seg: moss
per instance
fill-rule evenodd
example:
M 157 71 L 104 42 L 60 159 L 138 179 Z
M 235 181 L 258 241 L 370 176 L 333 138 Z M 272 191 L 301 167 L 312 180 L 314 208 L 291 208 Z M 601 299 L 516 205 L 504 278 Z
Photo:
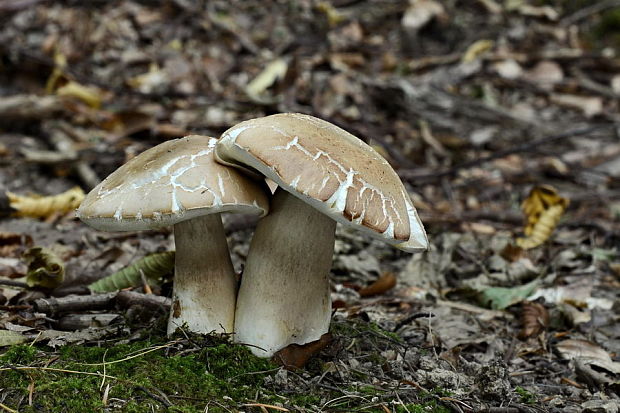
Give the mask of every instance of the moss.
M 537 402 L 537 398 L 534 394 L 519 386 L 515 388 L 515 391 L 520 397 L 521 402 L 525 404 L 533 404 Z
M 36 348 L 25 346 L 15 346 L 0 357 L 3 367 L 22 365 L 30 365 L 33 369 L 7 372 L 0 375 L 0 387 L 10 392 L 5 404 L 16 406 L 22 400 L 27 399 L 29 383 L 34 382 L 34 398 L 32 406 L 19 405 L 19 410 L 25 412 L 53 412 L 57 411 L 86 412 L 102 411 L 105 386 L 109 385 L 108 400 L 127 412 L 159 411 L 165 407 L 165 397 L 170 401 L 169 411 L 188 412 L 203 411 L 206 404 L 212 401 L 211 412 L 218 412 L 217 402 L 223 405 L 252 402 L 258 397 L 258 401 L 266 403 L 279 401 L 273 393 L 263 389 L 264 377 L 276 368 L 270 361 L 255 357 L 244 347 L 221 342 L 209 343 L 204 347 L 187 350 L 189 354 L 165 355 L 175 347 L 147 340 L 140 342 L 103 347 L 69 346 L 63 347 L 54 355 L 58 357 L 48 367 L 66 371 L 52 371 L 41 369 L 50 359 L 36 361 Z M 104 360 L 109 363 L 105 367 L 105 382 L 103 376 L 104 366 L 100 363 Z M 66 370 L 83 372 L 81 374 L 71 373 Z M 153 351 L 155 345 L 162 348 Z
M 362 398 L 342 398 L 342 391 L 316 386 L 297 388 L 276 385 L 276 374 L 279 369 L 271 361 L 253 356 L 248 349 L 217 338 L 198 336 L 169 341 L 164 332 L 151 332 L 137 341 L 129 343 L 99 343 L 95 345 L 68 345 L 54 350 L 41 345 L 12 347 L 0 355 L 0 368 L 10 369 L 0 372 L 0 388 L 3 392 L 3 404 L 22 412 L 93 412 L 114 411 L 136 413 L 159 411 L 190 413 L 204 411 L 207 405 L 212 413 L 243 410 L 251 412 L 256 410 L 241 407 L 246 403 L 260 403 L 282 405 L 291 411 L 320 411 L 327 402 L 329 409 L 344 411 L 372 411 L 374 404 L 369 401 L 374 396 L 391 401 L 389 392 L 370 384 L 373 376 L 362 371 L 350 373 L 359 383 L 351 391 L 366 396 Z M 360 362 L 379 366 L 386 363 L 381 351 L 402 346 L 402 341 L 397 335 L 383 331 L 377 325 L 359 320 L 334 323 L 334 335 L 347 346 L 354 345 Z M 304 370 L 311 375 L 322 375 L 324 359 L 317 357 Z M 34 384 L 33 403 L 28 405 L 29 385 Z M 25 366 L 29 369 L 13 369 Z

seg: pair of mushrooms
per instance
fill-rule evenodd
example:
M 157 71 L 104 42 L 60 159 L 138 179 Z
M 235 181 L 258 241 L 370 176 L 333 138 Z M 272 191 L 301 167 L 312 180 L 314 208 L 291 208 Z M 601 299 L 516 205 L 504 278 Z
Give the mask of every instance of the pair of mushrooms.
M 351 226 L 405 251 L 412 252 L 426 249 L 428 244 L 425 232 L 407 192 L 394 170 L 376 151 L 353 135 L 323 120 L 307 115 L 291 113 L 274 115 L 242 122 L 226 131 L 220 139 L 194 135 L 165 142 L 140 154 L 114 172 L 88 195 L 78 210 L 78 216 L 86 223 L 100 230 L 111 231 L 145 230 L 174 224 L 176 251 L 173 303 L 168 328 L 169 334 L 182 326 L 199 333 L 234 333 L 235 341 L 249 345 L 255 355 L 268 357 L 291 343 L 304 344 L 318 339 L 328 331 L 331 314 L 329 279 L 336 222 Z M 239 291 L 231 262 L 219 212 L 253 212 L 265 217 L 259 221 L 252 240 Z M 264 178 L 270 178 L 279 186 L 272 196 L 267 188 Z

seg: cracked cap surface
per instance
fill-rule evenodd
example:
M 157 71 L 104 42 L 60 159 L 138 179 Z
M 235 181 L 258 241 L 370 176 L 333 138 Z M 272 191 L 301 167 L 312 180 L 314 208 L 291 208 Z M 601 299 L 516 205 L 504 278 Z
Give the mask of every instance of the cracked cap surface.
M 424 229 L 410 198 L 398 176 L 386 160 L 367 144 L 344 130 L 328 122 L 311 116 L 294 113 L 286 113 L 249 120 L 236 125 L 225 132 L 216 145 L 216 159 L 224 164 L 245 168 L 249 167 L 274 181 L 284 189 L 341 223 L 355 226 L 371 235 L 406 251 L 417 251 L 427 249 L 428 243 Z
M 268 212 L 268 196 L 265 188 L 236 170 L 214 162 L 213 153 L 217 139 L 198 135 L 191 135 L 179 139 L 169 140 L 146 151 L 133 158 L 110 175 L 87 195 L 77 212 L 80 219 L 94 228 L 107 231 L 127 231 L 153 229 L 212 213 L 227 212 L 243 212 L 264 215 Z

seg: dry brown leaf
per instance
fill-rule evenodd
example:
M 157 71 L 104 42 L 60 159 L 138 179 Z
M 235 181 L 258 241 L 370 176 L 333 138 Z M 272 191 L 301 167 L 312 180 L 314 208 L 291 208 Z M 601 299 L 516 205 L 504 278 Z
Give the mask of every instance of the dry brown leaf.
M 544 243 L 551 235 L 556 226 L 569 203 L 568 199 L 561 197 L 553 187 L 546 185 L 533 187 L 527 199 L 524 200 L 521 207 L 527 219 L 527 224 L 524 231 L 526 238 L 518 238 L 516 241 L 518 246 L 524 249 L 529 249 L 534 248 Z
M 549 315 L 547 309 L 541 304 L 527 301 L 522 304 L 521 322 L 522 326 L 518 336 L 521 339 L 525 339 L 531 337 L 535 337 L 541 334 L 549 326 Z
M 9 232 L 0 232 L 0 257 L 18 257 L 21 253 L 24 248 L 32 246 L 33 240 L 30 235 L 13 233 Z
M 393 273 L 389 272 L 384 272 L 377 280 L 370 285 L 359 290 L 358 292 L 361 297 L 365 297 L 382 294 L 391 289 L 396 285 L 396 277 Z
M 560 65 L 553 61 L 541 61 L 535 65 L 532 69 L 526 72 L 523 77 L 527 80 L 537 84 L 542 87 L 549 89 L 564 79 L 564 74 Z
M 599 96 L 583 96 L 564 94 L 555 94 L 550 97 L 551 101 L 559 105 L 581 110 L 586 117 L 591 117 L 603 113 L 603 99 Z
M 15 215 L 19 217 L 46 218 L 57 213 L 67 213 L 78 208 L 85 195 L 83 191 L 80 187 L 75 187 L 65 192 L 52 196 L 40 196 L 36 195 L 28 196 L 22 196 L 9 192 L 6 193 L 11 207 L 17 211 Z
M 404 29 L 410 31 L 415 32 L 427 25 L 433 18 L 440 16 L 445 15 L 445 9 L 441 3 L 433 0 L 410 0 L 409 5 L 402 18 L 401 23 Z
M 273 360 L 278 364 L 290 370 L 302 368 L 312 356 L 316 354 L 332 342 L 333 338 L 332 334 L 328 332 L 324 334 L 317 340 L 302 345 L 296 344 L 291 344 L 275 353 Z

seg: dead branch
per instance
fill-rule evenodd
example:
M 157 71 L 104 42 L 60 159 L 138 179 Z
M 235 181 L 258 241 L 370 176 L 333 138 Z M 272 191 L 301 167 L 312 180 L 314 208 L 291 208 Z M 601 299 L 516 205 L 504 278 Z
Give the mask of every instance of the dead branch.
M 74 295 L 58 298 L 51 297 L 49 298 L 43 298 L 35 300 L 34 305 L 36 311 L 51 314 L 61 313 L 66 312 L 94 310 L 102 310 L 112 308 L 113 301 L 118 293 L 105 293 L 107 294 L 85 295 Z
M 601 130 L 614 127 L 614 124 L 604 124 L 589 127 L 571 130 L 558 134 L 544 137 L 498 151 L 490 155 L 459 164 L 445 170 L 436 172 L 431 174 L 419 174 L 411 169 L 402 169 L 397 172 L 402 178 L 414 182 L 421 183 L 418 181 L 432 182 L 437 181 L 446 176 L 451 176 L 460 170 L 478 166 L 493 160 L 505 157 L 509 155 L 531 151 L 533 149 L 540 146 L 573 137 L 585 135 Z
M 21 120 L 26 120 L 31 119 L 38 120 L 50 118 L 62 112 L 64 108 L 62 99 L 56 96 L 20 95 L 14 95 L 8 97 L 0 98 L 0 119 Z
M 125 309 L 135 305 L 140 305 L 147 308 L 158 309 L 167 308 L 171 306 L 171 298 L 150 294 L 144 294 L 132 291 L 120 291 L 116 296 L 116 304 L 121 308 Z

